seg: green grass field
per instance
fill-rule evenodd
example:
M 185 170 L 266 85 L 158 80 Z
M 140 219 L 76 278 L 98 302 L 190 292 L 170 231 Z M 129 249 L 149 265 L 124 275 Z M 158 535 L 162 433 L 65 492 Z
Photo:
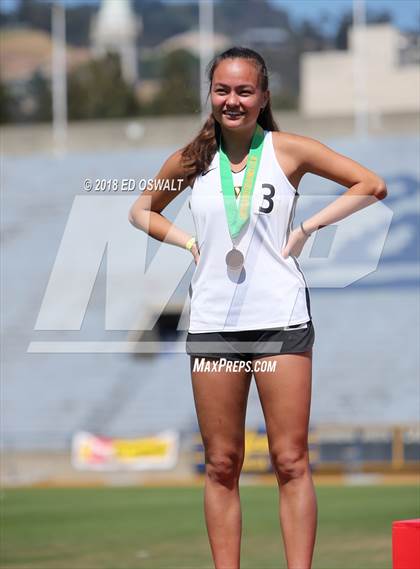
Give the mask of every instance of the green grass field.
M 202 509 L 203 489 L 199 487 L 189 488 L 160 488 L 123 487 L 119 488 L 35 489 L 3 489 L 1 496 L 2 513 L 1 568 L 74 569 L 132 569 L 139 568 L 162 569 L 213 568 Z M 318 530 L 313 569 L 380 569 L 391 568 L 391 525 L 393 520 L 419 517 L 419 492 L 414 486 L 367 486 L 359 487 L 320 486 L 316 488 L 318 500 Z M 285 567 L 277 510 L 277 488 L 266 486 L 241 486 L 243 522 L 241 569 L 277 569 Z

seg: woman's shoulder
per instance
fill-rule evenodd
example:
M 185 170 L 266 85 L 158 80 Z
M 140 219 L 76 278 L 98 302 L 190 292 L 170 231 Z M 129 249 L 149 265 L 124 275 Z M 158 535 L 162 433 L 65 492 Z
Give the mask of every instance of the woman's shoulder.
M 305 161 L 306 157 L 315 151 L 320 146 L 320 142 L 311 137 L 291 132 L 283 131 L 272 131 L 272 140 L 274 149 L 277 156 L 287 156 L 297 164 L 300 164 Z
M 187 172 L 185 166 L 185 162 L 183 156 L 183 148 L 180 148 L 168 156 L 161 167 L 159 174 L 162 178 L 163 177 L 170 179 L 187 179 Z
M 174 173 L 179 174 L 184 172 L 183 148 L 178 149 L 168 156 L 163 165 L 169 170 L 174 171 Z
M 156 180 L 163 180 L 176 181 L 179 185 L 179 190 L 182 190 L 189 186 L 186 172 L 183 161 L 182 153 L 183 149 L 182 148 L 175 151 L 167 157 L 161 166 L 158 172 L 154 178 Z
M 272 135 L 273 144 L 278 145 L 286 146 L 292 148 L 299 148 L 311 143 L 311 141 L 317 142 L 313 138 L 295 133 L 286 131 L 271 131 Z

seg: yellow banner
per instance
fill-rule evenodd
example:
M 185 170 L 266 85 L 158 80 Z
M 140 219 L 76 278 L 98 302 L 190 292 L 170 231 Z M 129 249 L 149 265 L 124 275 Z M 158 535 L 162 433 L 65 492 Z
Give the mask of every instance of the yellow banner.
M 87 470 L 169 470 L 175 467 L 178 459 L 179 447 L 179 436 L 177 432 L 169 430 L 150 437 L 128 439 L 99 436 L 88 432 L 79 432 L 74 435 L 72 443 L 72 464 L 76 469 Z

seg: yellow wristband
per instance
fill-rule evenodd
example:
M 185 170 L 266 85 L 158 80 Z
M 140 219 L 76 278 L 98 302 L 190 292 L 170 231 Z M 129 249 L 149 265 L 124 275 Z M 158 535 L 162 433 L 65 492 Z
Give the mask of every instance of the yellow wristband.
M 186 244 L 185 246 L 186 250 L 187 248 L 190 252 L 193 245 L 196 241 L 196 239 L 195 237 L 191 237 Z

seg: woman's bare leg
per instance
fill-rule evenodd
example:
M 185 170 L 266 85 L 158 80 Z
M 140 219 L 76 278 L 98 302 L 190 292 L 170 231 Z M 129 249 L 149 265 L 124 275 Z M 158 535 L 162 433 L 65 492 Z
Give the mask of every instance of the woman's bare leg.
M 271 459 L 278 483 L 280 496 L 279 515 L 288 569 L 311 569 L 317 524 L 317 500 L 309 465 L 308 442 L 308 431 L 310 411 L 312 375 L 312 350 L 304 353 L 271 356 L 264 359 L 277 361 L 276 370 L 272 372 L 254 372 L 257 387 L 265 419 Z
M 244 457 L 244 444 L 246 407 L 252 372 L 240 371 L 227 371 L 223 368 L 219 371 L 193 371 L 193 356 L 191 356 L 191 365 L 192 385 L 199 426 L 205 451 L 206 474 L 205 478 L 204 501 L 205 518 L 212 554 L 216 569 L 239 569 L 242 522 L 239 489 L 239 479 Z M 217 361 L 217 358 L 205 358 L 209 361 Z

